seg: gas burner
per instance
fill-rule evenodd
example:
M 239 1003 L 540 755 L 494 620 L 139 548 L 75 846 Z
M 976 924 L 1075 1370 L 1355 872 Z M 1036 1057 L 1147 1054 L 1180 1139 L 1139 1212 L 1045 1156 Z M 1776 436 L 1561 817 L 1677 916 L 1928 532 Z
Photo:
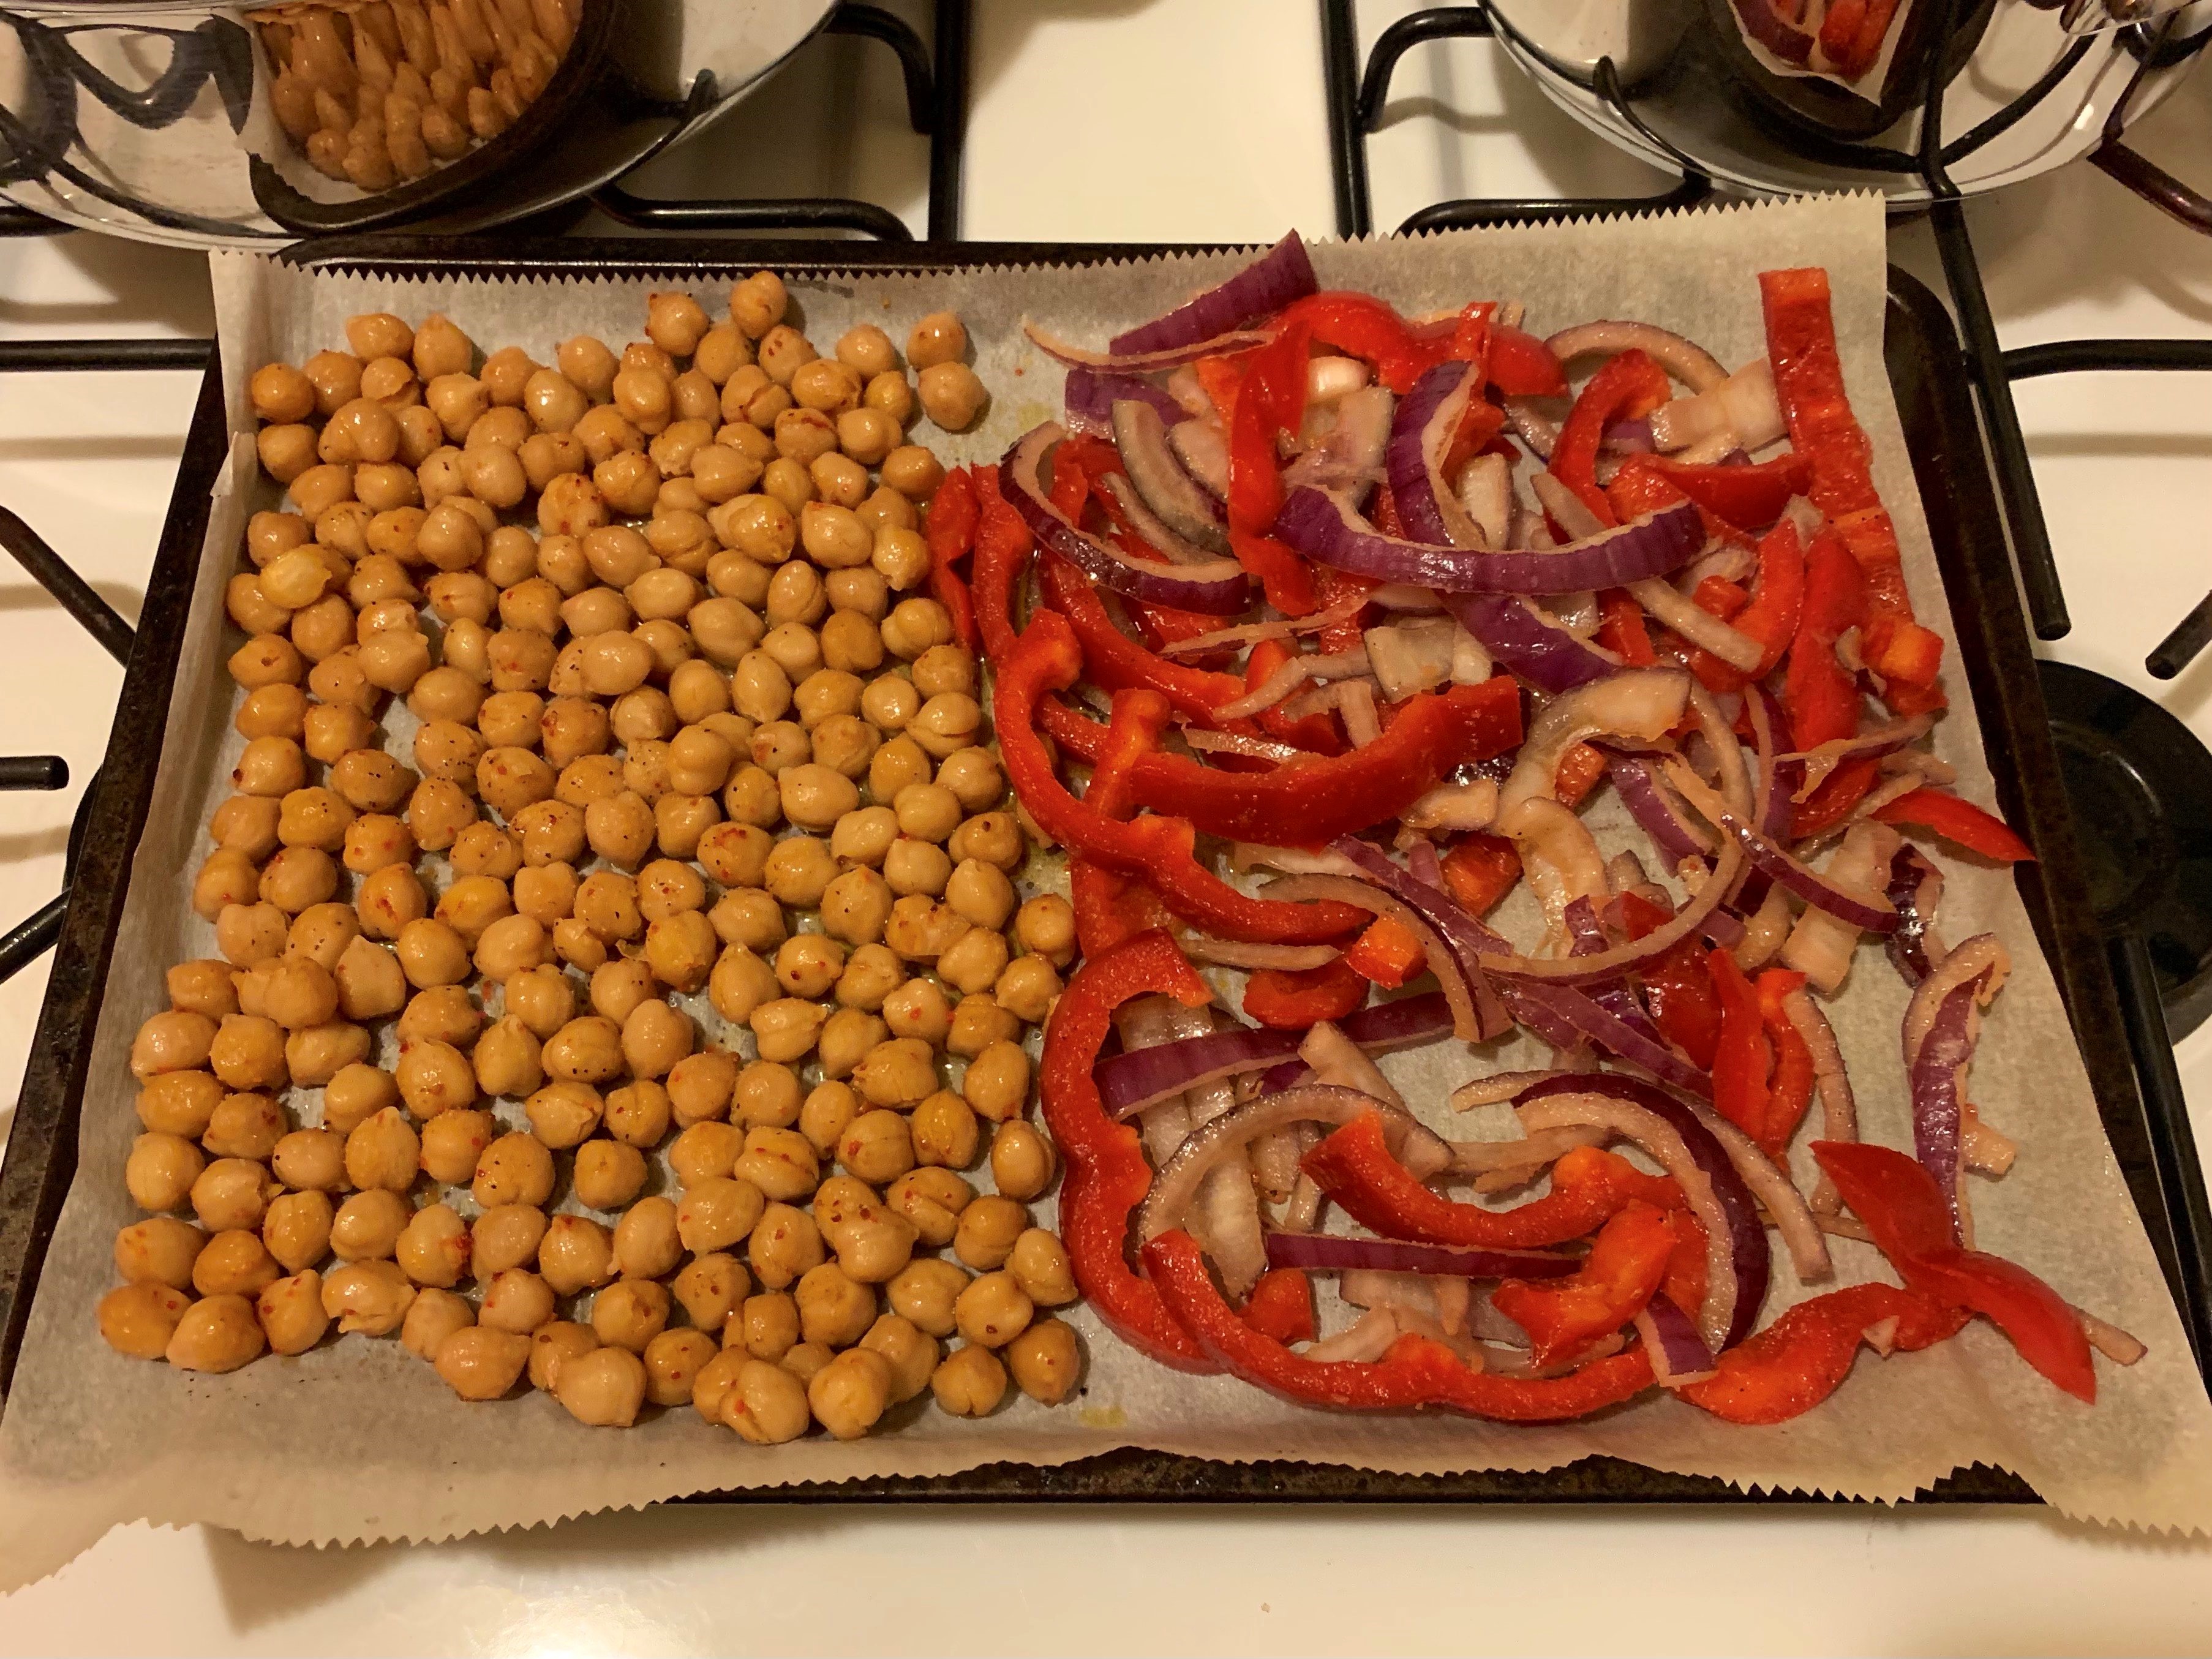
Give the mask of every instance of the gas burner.
M 2127 685 L 2073 665 L 2046 659 L 2038 665 L 2093 907 L 2103 928 L 2140 933 L 2147 948 L 2172 1041 L 2179 1041 L 2212 1016 L 2212 753 L 2177 716 Z

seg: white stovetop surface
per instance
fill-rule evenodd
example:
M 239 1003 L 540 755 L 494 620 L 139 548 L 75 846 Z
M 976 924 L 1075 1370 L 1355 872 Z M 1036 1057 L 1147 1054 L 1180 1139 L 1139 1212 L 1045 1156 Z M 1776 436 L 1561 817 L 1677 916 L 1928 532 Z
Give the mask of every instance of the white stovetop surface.
M 296 1652 L 1178 1651 L 2203 1651 L 2212 1624 L 2212 1547 L 2118 1536 L 2015 1511 L 1145 1509 L 905 1510 L 842 1507 L 672 1509 L 438 1547 L 282 1551 L 210 1532 L 123 1528 L 56 1577 L 0 1601 L 0 1652 Z M 1095 0 L 1054 7 L 979 0 L 965 229 L 974 238 L 1253 240 L 1333 231 L 1314 7 L 1283 0 Z M 2212 582 L 2202 542 L 2212 405 L 2193 378 L 2108 375 L 2031 383 L 2021 399 L 2078 626 L 2055 653 L 2140 685 L 2212 738 L 2212 662 L 2160 687 L 2140 666 L 2150 645 Z M 192 376 L 15 377 L 0 383 L 0 494 L 130 615 L 136 611 L 192 401 Z M 1975 208 L 1972 222 L 2006 344 L 2089 335 L 2212 335 L 2212 244 L 2170 224 L 2098 173 L 2078 167 Z M 1401 67 L 1395 125 L 1371 145 L 1378 225 L 1448 195 L 1642 194 L 1660 181 L 1571 125 L 1479 44 L 1419 51 Z M 778 158 L 760 188 L 872 194 L 920 224 L 924 174 L 878 48 L 819 42 L 702 158 L 669 158 L 663 188 L 746 189 L 733 155 Z M 56 891 L 70 811 L 104 749 L 120 672 L 24 578 L 0 565 L 1 743 L 67 755 L 76 780 L 65 796 L 0 799 L 0 927 Z M 0 337 L 209 331 L 205 273 L 192 258 L 75 236 L 0 245 Z M 2139 131 L 2147 154 L 2212 185 L 2212 84 L 2199 77 Z M 43 968 L 0 989 L 0 1102 L 11 1101 L 36 1017 Z M 2203 1143 L 2212 1148 L 2212 1034 L 2182 1050 Z M 1899 258 L 1933 280 L 1933 249 L 1912 229 L 1894 237 Z M 1410 5 L 1368 0 L 1363 40 Z

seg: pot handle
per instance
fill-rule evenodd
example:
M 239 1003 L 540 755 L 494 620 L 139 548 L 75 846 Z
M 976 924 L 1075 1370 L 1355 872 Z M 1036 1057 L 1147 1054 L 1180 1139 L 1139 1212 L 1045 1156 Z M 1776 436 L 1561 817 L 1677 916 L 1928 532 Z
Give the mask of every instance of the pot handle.
M 2212 234 L 2212 199 L 2146 158 L 2116 137 L 2106 139 L 2087 159 L 2147 202 L 2200 234 Z

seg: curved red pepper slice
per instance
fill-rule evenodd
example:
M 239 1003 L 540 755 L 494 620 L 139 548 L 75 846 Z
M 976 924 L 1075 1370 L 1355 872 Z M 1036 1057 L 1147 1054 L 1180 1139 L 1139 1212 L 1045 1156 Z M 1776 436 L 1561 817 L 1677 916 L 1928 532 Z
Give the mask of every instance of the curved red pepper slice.
M 1489 334 L 1488 383 L 1505 396 L 1545 396 L 1565 392 L 1566 383 L 1561 362 L 1544 341 L 1518 328 L 1492 323 Z
M 1923 788 L 1913 790 L 1876 809 L 1872 816 L 1883 822 L 1923 827 L 1968 850 L 1994 860 L 2007 863 L 2034 860 L 2034 851 L 2002 820 L 1981 808 L 1943 790 Z
M 1522 740 L 1518 684 L 1505 674 L 1479 684 L 1418 695 L 1376 740 L 1341 756 L 1303 757 L 1264 774 L 1232 774 L 1182 757 L 1155 753 L 1138 763 L 1133 779 L 1137 799 L 1155 810 L 1186 817 L 1203 831 L 1225 838 L 1284 845 L 1320 846 L 1400 813 L 1455 766 L 1504 752 Z
M 1260 1276 L 1238 1315 L 1255 1332 L 1285 1345 L 1314 1340 L 1316 1328 L 1311 1287 L 1307 1274 L 1296 1269 L 1273 1269 Z
M 958 641 L 971 652 L 978 647 L 979 639 L 969 586 L 955 568 L 973 549 L 980 515 L 972 475 L 964 466 L 948 472 L 927 503 L 924 532 L 933 558 L 928 579 L 931 595 L 946 608 Z
M 1542 1282 L 1506 1279 L 1492 1292 L 1492 1304 L 1529 1334 L 1537 1362 L 1547 1365 L 1629 1322 L 1660 1288 L 1679 1240 L 1666 1211 L 1633 1200 L 1605 1222 L 1581 1266 L 1573 1275 Z
M 1306 970 L 1261 969 L 1250 974 L 1244 988 L 1242 1006 L 1248 1017 L 1268 1029 L 1304 1031 L 1322 1022 L 1340 1020 L 1364 1005 L 1371 983 L 1341 955 L 1319 968 Z
M 973 475 L 978 501 L 978 525 L 974 547 L 972 594 L 984 654 L 996 667 L 1011 655 L 1017 636 L 1012 620 L 1013 594 L 1035 546 L 1033 536 L 1017 511 L 1003 499 L 996 468 L 986 467 Z
M 1193 1008 L 1206 1006 L 1212 993 L 1166 934 L 1148 932 L 1085 961 L 1063 990 L 1047 1024 L 1039 1073 L 1042 1115 L 1066 1164 L 1060 1200 L 1060 1228 L 1076 1282 L 1092 1308 L 1122 1340 L 1157 1360 L 1180 1370 L 1203 1372 L 1215 1369 L 1186 1331 L 1170 1316 L 1153 1285 L 1133 1270 L 1126 1255 L 1130 1215 L 1149 1190 L 1153 1175 L 1136 1128 L 1108 1116 L 1093 1073 L 1116 1009 L 1137 997 L 1164 994 Z
M 1857 732 L 1860 716 L 1860 695 L 1856 678 L 1844 669 L 1836 654 L 1836 642 L 1845 631 L 1865 622 L 1866 596 L 1861 569 L 1831 527 L 1816 533 L 1806 555 L 1806 581 L 1796 636 L 1790 649 L 1783 699 L 1795 742 L 1803 750 Z M 1797 834 L 1808 834 L 1800 820 Z
M 1727 1421 L 1747 1425 L 1774 1425 L 1794 1419 L 1827 1398 L 1848 1375 L 1868 1328 L 1889 1319 L 1899 1321 L 1892 1340 L 1897 1348 L 1914 1351 L 1949 1337 L 1964 1322 L 1929 1297 L 1886 1285 L 1869 1284 L 1833 1291 L 1791 1307 L 1766 1328 L 1719 1357 L 1714 1376 L 1676 1390 L 1685 1400 Z
M 1772 968 L 1760 973 L 1755 983 L 1759 1013 L 1773 1056 L 1764 1121 L 1753 1137 L 1778 1164 L 1785 1160 L 1788 1146 L 1810 1105 L 1815 1083 L 1815 1069 L 1808 1045 L 1789 1018 L 1784 1006 L 1785 998 L 1805 985 L 1804 974 Z
M 1061 783 L 1033 722 L 1041 698 L 1073 684 L 1085 663 L 1067 621 L 1053 611 L 1037 612 L 994 678 L 993 713 L 1006 770 L 1024 807 L 1048 835 L 1114 870 L 1145 878 L 1174 913 L 1218 934 L 1254 942 L 1323 944 L 1364 926 L 1369 914 L 1340 903 L 1274 902 L 1245 896 L 1195 861 L 1195 834 L 1188 819 L 1149 816 L 1122 823 L 1084 805 Z M 1164 720 L 1165 705 L 1155 697 L 1129 702 L 1131 720 Z
M 1764 462 L 1740 465 L 1693 465 L 1662 456 L 1638 457 L 1627 465 L 1652 467 L 1700 507 L 1738 530 L 1756 532 L 1774 525 L 1792 497 L 1807 494 L 1814 472 L 1810 457 L 1794 451 Z
M 2023 1267 L 1984 1252 L 1965 1250 L 1955 1243 L 1947 1204 L 1934 1176 L 1916 1160 L 1893 1149 L 1866 1143 L 1814 1142 L 1814 1158 L 1911 1287 L 1950 1306 L 1983 1314 L 1997 1325 L 2027 1363 L 2070 1395 L 2094 1404 L 2097 1386 L 2091 1352 L 2077 1314 L 2053 1289 Z
M 1257 736 L 1257 728 L 1249 721 L 1222 722 L 1213 712 L 1218 706 L 1244 696 L 1244 683 L 1235 676 L 1191 667 L 1164 659 L 1116 628 L 1097 590 L 1075 568 L 1054 556 L 1042 560 L 1039 573 L 1046 604 L 1066 619 L 1081 645 L 1084 670 L 1092 682 L 1111 693 L 1127 689 L 1148 689 L 1160 692 L 1176 710 L 1206 725 Z
M 1294 1403 L 1358 1411 L 1406 1410 L 1425 1406 L 1498 1420 L 1538 1423 L 1570 1420 L 1632 1398 L 1652 1383 L 1649 1359 L 1638 1347 L 1556 1378 L 1511 1378 L 1472 1371 L 1442 1344 L 1416 1334 L 1401 1335 L 1377 1362 L 1312 1361 L 1255 1330 L 1231 1309 L 1214 1285 L 1195 1239 L 1176 1229 L 1147 1242 L 1142 1255 L 1165 1306 L 1208 1355 L 1237 1378 Z
M 1494 1211 L 1449 1200 L 1419 1182 L 1388 1152 L 1381 1114 L 1370 1112 L 1328 1134 L 1302 1159 L 1302 1169 L 1356 1221 L 1388 1238 L 1478 1248 L 1534 1248 L 1559 1244 L 1587 1235 L 1629 1204 L 1638 1200 L 1663 1209 L 1680 1209 L 1685 1202 L 1672 1179 L 1645 1175 L 1615 1155 L 1589 1147 L 1572 1149 L 1553 1166 L 1551 1193 L 1510 1210 Z
M 1070 896 L 1079 943 L 1085 957 L 1100 955 L 1133 934 L 1168 927 L 1171 919 L 1156 894 L 1139 878 L 1109 868 L 1079 854 L 1069 861 Z M 1105 817 L 1122 820 L 1130 815 L 1127 778 L 1132 764 L 1153 744 L 1166 718 L 1165 701 L 1149 691 L 1127 691 L 1115 696 L 1114 722 L 1107 727 L 1085 720 L 1080 723 L 1103 734 L 1082 805 Z M 1048 702 L 1046 709 L 1060 706 Z
M 1840 761 L 1806 801 L 1796 805 L 1791 817 L 1792 837 L 1804 840 L 1822 834 L 1844 821 L 1869 792 L 1879 773 L 1879 761 L 1862 757 Z
M 1722 1009 L 1698 941 L 1686 939 L 1641 966 L 1638 975 L 1654 1019 L 1664 1036 L 1702 1069 L 1711 1070 L 1715 1065 L 1722 1027 Z M 1632 941 L 1642 939 L 1670 918 L 1674 912 L 1632 890 L 1620 897 L 1624 930 Z
M 1707 953 L 1706 966 L 1720 1011 L 1719 1033 L 1712 1067 L 1715 1109 L 1755 1140 L 1762 1135 L 1767 1121 L 1771 1059 L 1758 994 L 1728 950 L 1717 947 Z
M 1665 370 L 1641 349 L 1630 349 L 1609 359 L 1589 381 L 1577 398 L 1554 445 L 1547 469 L 1607 526 L 1619 523 L 1612 503 L 1596 483 L 1594 466 L 1606 427 L 1615 420 L 1638 416 L 1668 400 L 1672 392 Z

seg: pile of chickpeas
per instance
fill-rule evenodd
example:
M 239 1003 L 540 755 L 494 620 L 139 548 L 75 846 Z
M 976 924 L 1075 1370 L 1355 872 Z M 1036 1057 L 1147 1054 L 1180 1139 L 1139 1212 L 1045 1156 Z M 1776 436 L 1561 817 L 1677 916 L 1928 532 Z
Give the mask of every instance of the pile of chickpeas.
M 883 330 L 857 325 L 823 358 L 787 320 L 784 285 L 767 272 L 738 282 L 719 325 L 688 295 L 652 295 L 642 342 L 569 338 L 544 367 L 513 346 L 484 356 L 446 318 L 353 317 L 348 346 L 251 376 L 261 461 L 291 506 L 255 514 L 228 596 L 242 750 L 191 896 L 220 954 L 168 971 L 169 1006 L 142 1025 L 131 1052 L 142 1125 L 125 1176 L 144 1218 L 121 1230 L 100 1328 L 120 1352 L 207 1372 L 308 1350 L 337 1331 L 398 1338 L 467 1401 L 507 1396 L 526 1377 L 587 1425 L 629 1425 L 647 1406 L 690 1405 L 752 1442 L 860 1434 L 927 1389 L 949 1413 L 986 1415 L 1015 1387 L 1048 1404 L 1066 1398 L 1081 1373 L 1066 1252 L 1027 1208 L 1055 1179 L 1054 1149 L 1030 1119 L 1030 1033 L 1050 1011 L 1076 947 L 1066 902 L 1016 890 L 1030 845 L 983 730 L 976 662 L 933 599 L 921 513 L 944 474 L 928 448 L 906 441 L 918 395 Z M 959 319 L 941 312 L 915 326 L 906 349 L 928 419 L 964 428 L 984 406 Z

